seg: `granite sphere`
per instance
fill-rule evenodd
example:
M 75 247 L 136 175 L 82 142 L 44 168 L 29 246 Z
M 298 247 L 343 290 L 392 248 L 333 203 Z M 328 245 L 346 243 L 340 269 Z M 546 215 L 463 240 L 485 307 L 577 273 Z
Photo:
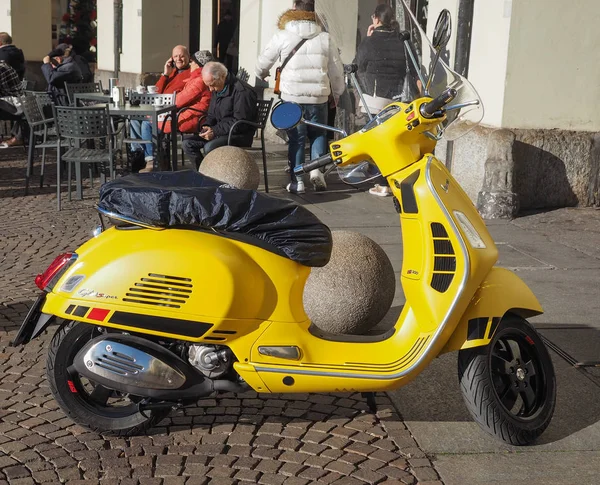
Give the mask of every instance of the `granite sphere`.
M 241 189 L 250 189 L 254 190 L 258 189 L 260 181 L 260 173 L 257 165 L 252 155 L 242 148 L 230 146 L 224 146 L 211 151 L 206 155 L 201 164 L 199 170 L 200 173 L 223 182 L 233 187 Z
M 321 268 L 313 268 L 307 282 L 304 292 L 304 309 L 314 325 L 327 332 L 341 334 L 361 334 L 366 332 L 382 320 L 390 308 L 394 299 L 396 281 L 392 265 L 387 255 L 381 247 L 368 237 L 359 233 L 347 231 L 332 231 L 333 241 L 332 255 L 328 264 Z

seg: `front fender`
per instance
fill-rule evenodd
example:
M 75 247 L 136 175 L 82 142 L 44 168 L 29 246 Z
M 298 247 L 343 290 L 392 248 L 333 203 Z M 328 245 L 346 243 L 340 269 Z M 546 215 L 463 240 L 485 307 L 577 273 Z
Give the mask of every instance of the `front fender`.
M 541 314 L 543 310 L 538 300 L 526 284 L 514 273 L 503 268 L 494 267 L 486 277 L 473 296 L 462 318 L 441 353 L 487 345 L 492 338 L 500 320 L 508 313 L 513 313 L 525 318 Z

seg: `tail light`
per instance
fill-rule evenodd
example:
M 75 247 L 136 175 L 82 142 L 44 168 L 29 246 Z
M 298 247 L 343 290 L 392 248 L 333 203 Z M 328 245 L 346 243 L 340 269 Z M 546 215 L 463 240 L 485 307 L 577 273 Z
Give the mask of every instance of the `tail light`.
M 77 258 L 77 254 L 72 252 L 64 253 L 55 258 L 55 259 L 43 273 L 36 276 L 35 281 L 36 286 L 42 290 L 51 290 L 55 283 L 66 270 Z

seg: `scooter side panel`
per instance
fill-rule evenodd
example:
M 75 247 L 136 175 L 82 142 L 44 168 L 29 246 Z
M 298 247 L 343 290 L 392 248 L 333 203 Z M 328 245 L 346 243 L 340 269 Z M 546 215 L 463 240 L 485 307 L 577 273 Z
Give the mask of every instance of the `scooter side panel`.
M 64 318 L 131 331 L 187 340 L 224 343 L 252 334 L 265 322 L 273 319 L 290 322 L 306 320 L 301 298 L 303 287 L 311 269 L 258 247 L 209 233 L 183 229 L 157 230 L 119 230 L 112 228 L 78 248 L 78 262 L 65 273 L 48 296 L 43 311 Z M 68 284 L 75 276 L 84 278 L 72 289 Z
M 474 295 L 463 317 L 442 352 L 446 352 L 488 345 L 492 338 L 499 322 L 506 313 L 513 312 L 525 318 L 541 314 L 543 310 L 539 302 L 533 293 L 523 281 L 515 274 L 503 268 L 494 267 L 490 272 Z
M 272 392 L 304 392 L 311 389 L 358 388 L 351 383 L 360 381 L 361 390 L 387 389 L 397 387 L 407 382 L 420 372 L 441 350 L 453 334 L 473 295 L 496 261 L 497 250 L 470 200 L 442 165 L 432 156 L 428 156 L 406 170 L 389 177 L 394 194 L 401 202 L 403 239 L 405 248 L 401 280 L 407 302 L 395 327 L 396 331 L 388 339 L 377 342 L 351 342 L 324 340 L 311 335 L 303 324 L 289 329 L 275 322 L 268 327 L 253 346 L 251 360 L 262 379 Z M 474 249 L 469 245 L 452 212 L 445 207 L 457 209 L 465 214 L 481 234 L 486 244 L 483 249 Z M 302 356 L 297 363 L 260 354 L 260 346 L 286 346 L 297 345 Z M 285 381 L 286 376 L 294 380 L 295 384 L 288 385 Z M 452 260 L 451 264 L 440 264 L 441 259 Z

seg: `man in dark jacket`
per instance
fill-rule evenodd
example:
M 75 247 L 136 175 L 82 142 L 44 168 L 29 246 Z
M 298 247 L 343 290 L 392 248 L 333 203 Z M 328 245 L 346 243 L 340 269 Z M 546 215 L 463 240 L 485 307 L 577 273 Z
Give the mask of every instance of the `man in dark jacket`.
M 202 73 L 203 81 L 212 94 L 207 116 L 202 125 L 198 134 L 184 139 L 183 144 L 183 151 L 199 166 L 203 157 L 202 149 L 205 155 L 216 148 L 227 145 L 229 132 L 234 123 L 240 120 L 256 122 L 257 118 L 257 96 L 251 85 L 237 78 L 227 70 L 226 66 L 217 62 L 209 62 L 204 67 Z M 247 124 L 240 124 L 236 126 L 231 139 L 231 146 L 248 147 L 252 145 L 255 128 Z
M 77 54 L 72 45 L 64 43 L 57 45 L 57 49 L 66 51 L 71 48 L 71 56 L 79 68 L 82 74 L 82 83 L 89 83 L 94 82 L 94 76 L 89 66 L 89 64 L 86 58 L 82 56 Z
M 56 104 L 61 105 L 68 105 L 68 99 L 66 94 L 65 83 L 81 83 L 83 77 L 80 68 L 71 56 L 71 47 L 65 49 L 58 47 L 48 54 L 43 60 L 42 71 L 48 83 L 47 91 L 54 97 Z
M 12 44 L 12 38 L 7 32 L 0 32 L 0 60 L 4 61 L 15 70 L 20 80 L 23 79 L 25 72 L 25 61 L 23 51 Z

